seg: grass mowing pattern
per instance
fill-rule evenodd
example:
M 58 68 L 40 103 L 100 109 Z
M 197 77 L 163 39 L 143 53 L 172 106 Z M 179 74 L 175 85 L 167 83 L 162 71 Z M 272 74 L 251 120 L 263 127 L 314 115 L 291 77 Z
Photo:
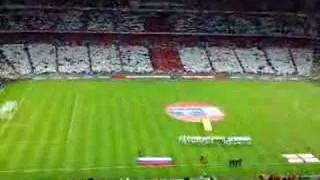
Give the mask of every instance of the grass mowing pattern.
M 10 100 L 16 100 L 21 103 L 13 120 L 0 122 L 0 179 L 43 179 L 91 177 L 173 177 L 198 176 L 204 171 L 215 175 L 252 176 L 262 172 L 274 172 L 282 173 L 299 172 L 308 173 L 319 172 L 320 165 L 287 165 L 286 160 L 281 157 L 281 153 L 301 153 L 311 151 L 315 154 L 320 154 L 319 132 L 320 122 L 319 106 L 320 102 L 320 94 L 319 87 L 306 82 L 270 82 L 248 81 L 226 81 L 220 82 L 204 81 L 77 81 L 22 81 L 9 84 L 0 96 L 0 103 Z M 250 135 L 253 139 L 253 145 L 245 147 L 225 147 L 211 146 L 204 147 L 179 145 L 176 138 L 180 135 L 205 135 L 201 124 L 187 123 L 172 119 L 164 113 L 165 106 L 180 101 L 202 101 L 217 105 L 223 109 L 227 114 L 226 120 L 213 127 L 215 132 L 208 135 Z M 179 167 L 161 168 L 140 168 L 136 166 L 135 160 L 139 148 L 147 155 L 156 156 L 173 156 Z M 243 169 L 228 169 L 227 164 L 229 158 L 244 158 Z M 206 167 L 199 165 L 199 156 L 208 154 L 209 163 Z

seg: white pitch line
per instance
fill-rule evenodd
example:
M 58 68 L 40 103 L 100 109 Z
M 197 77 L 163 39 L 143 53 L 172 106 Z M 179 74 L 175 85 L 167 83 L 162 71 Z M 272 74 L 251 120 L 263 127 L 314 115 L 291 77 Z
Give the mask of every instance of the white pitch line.
M 49 172 L 53 172 L 82 171 L 98 170 L 117 169 L 129 169 L 127 168 L 133 169 L 131 168 L 138 169 L 143 169 L 148 167 L 138 166 L 128 166 L 122 165 L 124 166 L 108 166 L 102 167 L 104 166 L 98 167 L 93 167 L 73 168 L 67 167 L 65 168 L 45 169 L 26 169 L 4 170 L 0 170 L 0 173 L 34 173 Z M 179 164 L 168 166 L 169 168 L 172 167 L 201 167 L 212 168 L 216 168 L 227 167 L 226 163 L 221 163 L 219 164 L 210 164 L 206 165 L 200 164 Z M 283 163 L 267 163 L 269 164 L 261 163 L 255 163 L 251 164 L 247 164 L 250 165 L 245 168 L 248 168 L 264 166 L 278 166 L 289 165 L 291 164 Z
M 78 93 L 76 96 L 72 110 L 72 113 L 70 122 L 67 136 L 67 142 L 69 143 L 71 140 L 72 134 L 74 127 L 75 112 L 77 107 L 78 101 Z
M 14 143 L 16 145 L 18 145 L 25 144 L 29 146 L 33 146 L 46 145 L 61 145 L 61 143 L 54 141 L 19 141 Z M 0 149 L 9 144 L 11 143 L 1 143 L 0 148 Z
M 300 104 L 298 100 L 294 100 L 293 105 L 293 106 L 295 110 L 295 111 L 300 113 L 303 112 L 301 106 L 300 108 Z
M 31 86 L 29 82 L 27 89 L 22 93 L 20 99 L 19 104 L 20 106 L 23 102 L 25 98 L 25 96 L 27 93 L 28 92 L 33 88 L 32 84 Z
M 2 170 L 4 171 L 0 171 L 0 173 L 16 173 L 18 171 L 14 170 Z
M 20 105 L 24 102 L 24 98 L 23 96 L 19 102 L 19 106 Z
M 104 167 L 92 167 L 74 168 L 65 168 L 47 169 L 30 169 L 12 170 L 4 170 L 0 171 L 0 173 L 17 173 L 21 172 L 26 173 L 31 173 L 50 172 L 57 172 L 76 171 L 82 171 L 99 170 L 114 169 L 118 169 L 137 168 L 144 168 L 146 167 L 138 166 L 106 166 Z M 206 166 L 202 164 L 189 165 L 191 164 L 182 164 L 180 165 L 173 165 L 168 167 L 181 167 L 188 166 L 186 167 L 201 166 Z M 221 167 L 218 164 L 214 166 L 218 166 Z
M 7 122 L 3 125 L 3 129 L 2 127 L 0 134 L 0 137 L 2 137 L 8 127 L 9 126 Z
M 37 172 L 39 171 L 36 169 L 27 169 L 22 172 L 28 173 L 32 173 Z

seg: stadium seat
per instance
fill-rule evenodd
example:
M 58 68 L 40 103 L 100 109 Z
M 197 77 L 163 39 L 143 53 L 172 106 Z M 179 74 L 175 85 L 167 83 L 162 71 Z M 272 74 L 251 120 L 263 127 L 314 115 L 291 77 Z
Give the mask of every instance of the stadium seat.
M 220 46 L 208 46 L 207 48 L 210 61 L 211 61 L 214 68 L 216 72 L 223 73 L 241 73 L 244 71 L 243 70 L 240 65 L 236 58 L 232 49 L 226 47 Z
M 151 62 L 150 63 L 149 51 L 146 47 L 140 46 L 135 46 L 128 45 L 124 46 L 120 46 L 119 48 L 121 56 L 120 56 L 122 64 L 122 68 L 124 72 L 146 73 L 149 72 L 149 73 L 153 71 L 153 68 Z
M 1 57 L 0 60 L 0 77 L 2 78 L 13 79 L 17 78 L 17 75 L 14 69 L 9 65 L 7 63 L 3 57 Z
M 206 53 L 205 49 L 198 47 L 180 47 L 179 50 L 179 55 L 182 63 L 186 72 L 197 73 L 208 73 L 212 72 L 212 68 L 211 67 L 210 62 L 206 54 Z
M 106 73 L 121 72 L 122 70 L 121 65 L 120 58 L 115 45 L 91 45 L 89 46 L 92 63 L 92 68 L 93 72 L 100 73 Z
M 3 44 L 0 48 L 2 50 L 3 54 L 8 61 L 9 62 L 13 65 L 16 71 L 17 72 L 22 75 L 27 75 L 31 74 L 32 70 L 31 71 L 31 66 L 28 59 L 27 53 L 26 53 L 24 44 L 5 44 L 4 46 Z
M 313 55 L 312 49 L 310 48 L 291 48 L 290 50 L 292 54 L 293 58 L 295 61 L 296 67 L 297 65 L 298 74 L 304 76 L 309 76 L 311 71 Z
M 236 48 L 235 51 L 237 54 L 243 65 L 245 72 L 257 74 L 259 73 L 268 74 L 272 74 L 273 72 L 272 68 L 267 64 L 266 58 L 262 50 L 260 50 L 256 47 L 251 47 L 249 48 Z
M 178 52 L 175 49 L 171 48 L 155 48 L 153 49 L 152 50 L 152 60 L 157 71 L 164 72 L 181 72 L 183 71 L 183 67 L 181 61 L 180 61 Z
M 58 52 L 58 64 L 59 72 L 64 73 L 70 74 L 73 73 L 87 73 L 90 71 L 89 68 L 89 60 L 87 47 L 83 46 L 60 46 L 57 48 Z
M 55 73 L 57 68 L 56 59 L 56 52 L 55 47 L 51 44 L 43 44 L 35 43 L 33 44 L 29 44 L 29 49 L 30 55 L 33 63 L 34 69 L 35 67 L 34 72 L 35 74 L 50 73 Z
M 289 75 L 294 73 L 294 66 L 291 60 L 291 57 L 290 57 L 288 48 L 270 47 L 266 47 L 265 49 L 269 59 L 276 70 L 277 75 Z

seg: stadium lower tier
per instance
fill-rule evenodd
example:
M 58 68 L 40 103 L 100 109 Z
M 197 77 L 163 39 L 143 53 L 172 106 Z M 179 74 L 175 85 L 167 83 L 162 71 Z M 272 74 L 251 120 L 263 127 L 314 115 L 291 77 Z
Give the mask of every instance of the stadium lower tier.
M 309 76 L 312 66 L 313 56 L 313 52 L 312 48 L 306 47 L 287 47 L 269 46 L 262 48 L 255 46 L 246 48 L 240 47 L 236 48 L 232 47 L 214 45 L 198 46 L 195 45 L 191 46 L 180 45 L 170 46 L 167 43 L 152 47 L 141 45 L 136 45 L 125 44 L 121 45 L 111 44 L 97 45 L 93 44 L 85 45 L 58 45 L 47 43 L 34 43 L 30 44 L 2 44 L 0 47 L 0 77 L 5 78 L 14 79 L 21 76 L 45 74 L 50 73 L 72 74 L 117 73 L 168 73 L 172 72 L 187 73 L 240 73 L 258 74 L 281 75 L 290 75 Z

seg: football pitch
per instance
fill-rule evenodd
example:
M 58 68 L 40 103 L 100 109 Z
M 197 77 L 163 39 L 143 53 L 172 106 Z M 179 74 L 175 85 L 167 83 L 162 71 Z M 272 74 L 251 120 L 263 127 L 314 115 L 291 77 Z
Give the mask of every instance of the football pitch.
M 78 80 L 74 81 L 60 80 L 48 80 L 40 81 L 26 80 L 7 84 L 6 88 L 0 95 L 0 104 L 15 99 L 18 103 L 18 109 L 12 120 L 0 120 L 0 179 L 49 179 L 54 179 L 99 177 L 108 178 L 133 177 L 175 177 L 198 176 L 205 172 L 219 177 L 238 176 L 254 177 L 261 173 L 277 173 L 282 174 L 299 173 L 310 174 L 320 172 L 320 164 L 290 164 L 280 155 L 287 153 L 311 153 L 319 157 L 320 151 L 319 129 L 320 125 L 320 87 L 309 82 L 223 81 L 174 81 L 134 80 Z M 225 121 L 213 124 L 213 132 L 204 132 L 202 124 L 179 121 L 172 118 L 165 113 L 166 106 L 179 102 L 189 102 L 205 102 L 216 105 L 226 113 Z M 250 136 L 253 140 L 252 145 L 238 146 L 223 146 L 213 145 L 207 146 L 179 144 L 177 138 L 182 135 L 201 136 L 209 135 L 228 136 Z M 140 167 L 135 163 L 139 150 L 146 156 L 169 156 L 175 159 L 175 167 Z M 243 158 L 242 168 L 228 168 L 228 161 L 233 158 Z M 201 155 L 208 155 L 208 164 L 203 165 L 198 161 Z

